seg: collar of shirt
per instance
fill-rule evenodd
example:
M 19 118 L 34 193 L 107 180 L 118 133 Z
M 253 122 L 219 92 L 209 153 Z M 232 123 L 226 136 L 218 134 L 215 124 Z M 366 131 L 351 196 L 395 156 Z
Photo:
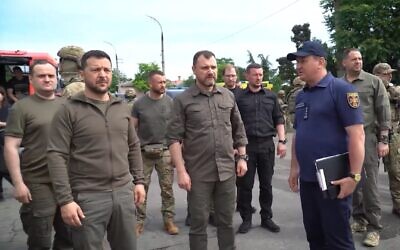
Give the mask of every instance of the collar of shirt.
M 353 83 L 357 81 L 362 81 L 366 80 L 366 72 L 363 70 L 361 70 L 360 73 L 356 79 L 352 81 L 354 82 L 351 83 Z M 343 78 L 346 82 L 350 82 L 347 80 L 347 76 L 346 73 L 343 77 Z
M 202 94 L 208 96 L 210 95 L 210 93 L 202 90 L 196 85 L 198 84 L 193 84 L 189 89 L 190 94 L 194 97 L 200 94 Z M 215 86 L 214 87 L 212 92 L 213 94 L 217 93 L 221 93 L 221 87 Z
M 262 87 L 258 92 L 254 92 L 249 89 L 249 88 L 248 86 L 245 90 L 244 88 L 244 92 L 247 94 L 256 94 L 260 93 L 267 94 L 267 90 L 266 89 Z
M 316 87 L 319 87 L 324 88 L 328 86 L 330 81 L 329 80 L 334 77 L 330 74 L 332 73 L 327 73 L 314 87 L 310 87 L 306 84 L 303 89 L 305 90 L 303 91 L 308 91 Z

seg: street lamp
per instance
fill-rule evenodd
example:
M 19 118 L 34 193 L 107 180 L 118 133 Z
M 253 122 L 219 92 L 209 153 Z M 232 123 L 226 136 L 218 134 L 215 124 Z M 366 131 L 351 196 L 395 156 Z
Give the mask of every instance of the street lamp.
M 162 66 L 162 70 L 165 75 L 165 69 L 164 52 L 164 46 L 163 31 L 161 23 L 154 17 L 147 15 L 147 16 L 153 20 L 159 25 L 161 32 L 161 56 L 162 60 L 161 62 Z
M 118 59 L 117 52 L 115 47 L 111 42 L 105 41 L 103 42 L 106 43 L 113 47 L 115 55 L 116 68 L 119 73 Z

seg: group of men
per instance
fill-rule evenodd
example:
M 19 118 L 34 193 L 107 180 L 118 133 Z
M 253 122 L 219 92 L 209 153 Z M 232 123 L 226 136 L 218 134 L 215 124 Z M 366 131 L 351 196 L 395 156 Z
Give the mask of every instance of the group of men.
M 294 191 L 300 190 L 304 224 L 311 249 L 354 249 L 352 233 L 365 232 L 363 244 L 370 247 L 378 246 L 382 229 L 380 204 L 377 184 L 380 158 L 384 157 L 385 166 L 389 171 L 389 179 L 393 202 L 393 214 L 399 215 L 399 167 L 398 118 L 398 95 L 389 87 L 393 70 L 385 63 L 377 64 L 372 75 L 362 70 L 362 57 L 360 51 L 354 48 L 344 50 L 342 64 L 346 73 L 341 79 L 332 77 L 326 70 L 326 52 L 318 42 L 306 42 L 294 53 L 288 54 L 287 59 L 297 61 L 296 67 L 299 77 L 307 83 L 296 99 L 294 124 L 295 132 L 293 137 L 291 169 L 289 180 L 290 188 Z M 319 158 L 345 153 L 349 152 L 349 166 L 348 175 L 341 179 L 332 181 L 332 185 L 340 186 L 340 192 L 336 199 L 325 199 L 318 184 L 314 162 Z M 393 105 L 392 121 L 390 113 L 390 101 Z M 351 225 L 349 221 L 352 213 L 353 219 Z
M 223 71 L 226 88 L 216 86 L 217 70 L 216 56 L 210 51 L 204 50 L 194 54 L 192 69 L 197 81 L 173 100 L 165 94 L 166 79 L 162 71 L 151 71 L 148 77 L 150 91 L 137 100 L 133 108 L 108 93 L 112 77 L 111 59 L 104 51 L 92 50 L 85 53 L 76 48 L 60 51 L 60 72 L 67 86 L 80 85 L 78 93 L 72 93 L 63 99 L 55 96 L 56 68 L 46 61 L 36 61 L 31 65 L 29 78 L 35 90 L 35 94 L 16 102 L 11 109 L 5 133 L 5 158 L 15 189 L 15 198 L 23 204 L 20 213 L 24 229 L 28 236 L 29 249 L 63 249 L 101 249 L 106 231 L 112 249 L 136 249 L 136 237 L 143 233 L 145 225 L 147 194 L 154 167 L 158 173 L 162 199 L 161 210 L 165 232 L 174 235 L 180 232 L 174 221 L 174 196 L 172 187 L 175 166 L 179 187 L 188 192 L 188 209 L 191 215 L 189 238 L 191 249 L 207 249 L 207 226 L 212 206 L 220 249 L 235 249 L 235 234 L 233 226 L 235 203 L 242 219 L 238 232 L 246 233 L 252 228 L 252 191 L 256 171 L 260 181 L 261 226 L 272 232 L 278 233 L 281 229 L 272 219 L 272 177 L 274 173 L 275 154 L 283 158 L 286 154 L 285 121 L 277 95 L 262 87 L 263 69 L 259 64 L 248 64 L 245 74 L 249 84 L 244 90 L 237 88 L 237 74 L 234 65 L 226 65 Z M 379 158 L 388 155 L 393 138 L 398 141 L 398 130 L 390 124 L 390 104 L 384 83 L 377 77 L 362 71 L 362 57 L 357 49 L 346 50 L 343 62 L 346 73 L 342 79 L 333 77 L 326 69 L 326 53 L 318 42 L 305 42 L 296 52 L 287 54 L 288 60 L 296 60 L 297 73 L 306 86 L 296 93 L 293 122 L 295 130 L 293 138 L 291 167 L 288 181 L 292 191 L 300 191 L 304 224 L 310 249 L 354 249 L 352 232 L 367 232 L 363 243 L 368 246 L 378 246 L 381 228 L 377 181 Z M 349 166 L 348 175 L 331 183 L 340 187 L 340 194 L 332 199 L 324 199 L 317 181 L 314 163 L 316 159 L 345 152 L 349 152 Z M 399 213 L 398 167 L 388 167 L 393 199 L 393 213 Z M 398 165 L 398 152 L 391 151 L 390 163 Z M 376 74 L 386 75 L 391 70 L 378 67 Z M 52 226 L 56 231 L 52 244 Z M 355 220 L 349 224 L 351 211 Z M 24 148 L 20 156 L 20 147 Z

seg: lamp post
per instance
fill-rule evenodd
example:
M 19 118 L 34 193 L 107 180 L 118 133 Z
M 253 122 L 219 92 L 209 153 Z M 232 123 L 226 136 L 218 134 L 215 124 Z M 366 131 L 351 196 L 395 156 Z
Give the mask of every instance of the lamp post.
M 164 52 L 164 44 L 163 31 L 161 23 L 154 17 L 147 15 L 147 16 L 153 20 L 159 25 L 161 32 L 161 57 L 162 61 L 161 62 L 162 66 L 162 70 L 165 75 L 165 69 Z
M 104 43 L 108 44 L 113 47 L 115 55 L 116 68 L 119 73 L 118 59 L 117 52 L 115 46 L 111 43 L 112 42 L 104 41 Z

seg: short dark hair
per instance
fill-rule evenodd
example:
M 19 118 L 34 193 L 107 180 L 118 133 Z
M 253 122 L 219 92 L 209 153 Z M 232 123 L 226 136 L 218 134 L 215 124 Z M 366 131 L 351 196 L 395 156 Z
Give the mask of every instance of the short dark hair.
M 55 66 L 48 61 L 46 60 L 40 59 L 42 60 L 34 60 L 32 64 L 29 67 L 29 73 L 32 77 L 33 76 L 35 67 L 38 65 L 50 64 L 51 65 L 57 70 Z
M 199 57 L 203 55 L 206 59 L 208 59 L 212 57 L 215 57 L 215 54 L 213 52 L 206 50 L 201 50 L 203 51 L 199 51 L 194 55 L 193 60 L 193 65 L 195 65 L 196 64 Z
M 14 66 L 12 69 L 13 72 L 20 71 L 18 72 L 22 72 L 22 69 L 18 66 Z
M 258 69 L 263 67 L 259 64 L 255 63 L 253 63 L 249 64 L 246 68 L 246 70 L 247 74 L 250 70 L 251 69 Z
M 155 75 L 159 75 L 164 76 L 164 73 L 162 71 L 158 70 L 152 70 L 148 73 L 148 77 L 147 78 L 149 82 L 151 78 Z
M 110 56 L 105 52 L 100 50 L 91 50 L 85 53 L 84 53 L 81 59 L 81 65 L 83 70 L 87 65 L 87 60 L 92 57 L 99 59 L 106 58 L 111 62 Z
M 342 59 L 348 58 L 346 57 L 352 52 L 357 51 L 355 52 L 359 52 L 361 51 L 357 48 L 347 48 L 345 49 L 344 50 L 342 55 Z

